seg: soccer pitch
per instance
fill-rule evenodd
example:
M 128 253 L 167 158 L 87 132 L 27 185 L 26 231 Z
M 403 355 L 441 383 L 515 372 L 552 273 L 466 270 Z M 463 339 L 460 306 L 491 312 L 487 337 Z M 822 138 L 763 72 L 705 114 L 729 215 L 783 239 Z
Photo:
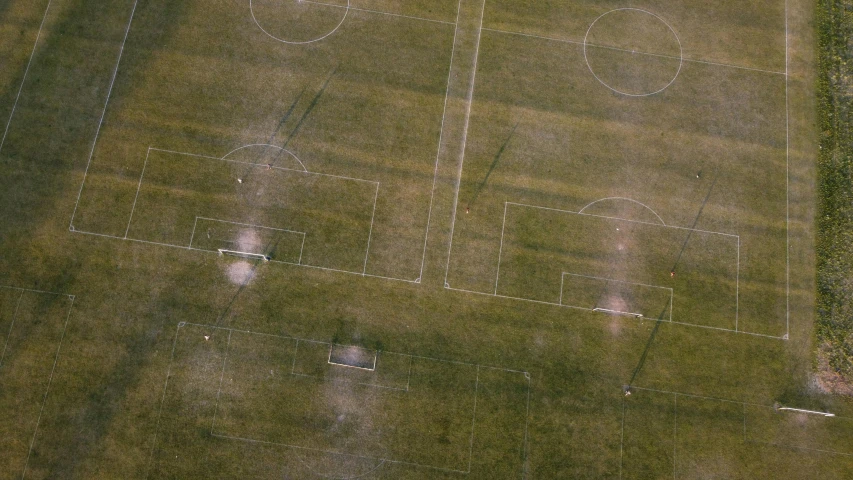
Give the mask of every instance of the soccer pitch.
M 846 478 L 853 474 L 853 404 L 821 393 L 810 378 L 814 279 L 812 232 L 814 193 L 812 4 L 795 0 L 680 2 L 461 0 L 104 0 L 0 1 L 0 101 L 2 178 L 0 236 L 0 287 L 0 433 L 0 478 L 364 478 L 368 479 L 701 478 Z

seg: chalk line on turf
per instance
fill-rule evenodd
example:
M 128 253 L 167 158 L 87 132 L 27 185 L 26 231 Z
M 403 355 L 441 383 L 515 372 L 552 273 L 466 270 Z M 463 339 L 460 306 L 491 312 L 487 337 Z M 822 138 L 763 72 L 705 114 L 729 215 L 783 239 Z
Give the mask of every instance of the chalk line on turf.
M 31 66 L 48 14 L 52 1 L 53 0 L 49 0 L 45 9 L 39 29 L 28 61 L 9 117 L 2 138 L 0 141 L 0 150 L 1 152 L 9 131 L 12 120 L 13 119 Z

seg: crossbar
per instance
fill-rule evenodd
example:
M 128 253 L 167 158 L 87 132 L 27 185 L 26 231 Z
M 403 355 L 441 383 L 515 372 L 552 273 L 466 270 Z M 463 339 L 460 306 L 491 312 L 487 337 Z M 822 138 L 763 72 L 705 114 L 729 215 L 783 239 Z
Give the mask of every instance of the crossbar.
M 626 312 L 622 311 L 603 308 L 594 308 L 593 311 L 595 312 L 599 312 L 618 315 L 631 316 L 637 318 L 642 318 L 644 314 L 630 312 Z
M 233 250 L 223 249 L 218 249 L 219 255 L 228 255 L 249 258 L 258 258 L 268 262 L 270 261 L 270 257 L 264 254 L 237 251 Z

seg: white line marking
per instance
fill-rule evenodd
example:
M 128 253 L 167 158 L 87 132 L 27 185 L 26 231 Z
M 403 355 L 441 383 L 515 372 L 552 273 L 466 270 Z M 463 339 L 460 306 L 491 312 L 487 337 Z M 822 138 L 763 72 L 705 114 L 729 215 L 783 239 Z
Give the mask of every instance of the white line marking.
M 215 422 L 217 417 L 223 379 L 224 379 L 224 373 L 226 369 L 228 355 L 230 348 L 230 344 L 231 338 L 233 331 L 229 330 L 228 333 L 227 342 L 225 352 L 223 356 L 223 360 L 221 372 L 220 380 L 217 392 L 216 399 L 215 407 L 211 424 L 210 434 L 214 434 L 215 428 Z
M 155 425 L 155 430 L 148 462 L 147 465 L 145 478 L 148 479 L 152 465 L 154 456 L 161 418 L 167 392 L 168 383 L 171 375 L 171 369 L 179 333 L 182 326 L 187 324 L 181 321 L 177 326 L 166 374 L 163 391 Z
M 603 201 L 612 200 L 622 200 L 632 202 L 636 204 L 640 205 L 644 207 L 653 213 L 660 221 L 662 225 L 666 226 L 666 224 L 661 217 L 655 210 L 648 206 L 643 203 L 633 199 L 625 197 L 609 197 L 605 198 L 599 199 L 588 204 L 578 211 L 577 213 L 583 213 L 584 210 L 595 204 Z
M 0 139 L 0 151 L 2 151 L 11 123 L 16 111 L 17 105 L 22 94 L 23 89 L 39 42 L 43 28 L 45 24 L 52 1 L 53 0 L 49 0 L 45 9 L 39 29 L 23 76 L 5 129 L 2 139 Z
M 739 235 L 720 232 L 710 231 L 672 225 L 663 225 L 655 223 L 600 215 L 581 213 L 562 209 L 512 202 L 506 202 L 510 205 L 559 212 L 607 219 L 654 226 L 703 233 L 725 236 L 735 238 L 739 238 Z
M 362 275 L 365 275 L 368 261 L 369 253 L 369 249 L 371 244 L 372 236 L 372 232 L 375 220 L 376 206 L 378 199 L 379 187 L 379 183 L 377 183 L 372 214 L 371 219 L 371 223 L 369 228 L 369 232 L 363 265 Z
M 439 166 L 439 161 L 441 157 L 444 129 L 447 112 L 448 101 L 453 72 L 453 63 L 455 56 L 455 50 L 458 33 L 458 25 L 461 8 L 461 0 L 459 0 L 457 7 L 456 28 L 454 33 L 445 92 L 445 97 L 439 134 L 438 144 L 434 168 L 434 176 L 430 199 L 426 230 L 423 249 L 421 267 L 418 279 L 422 279 L 425 267 L 425 260 L 429 236 L 429 232 L 438 176 Z
M 476 41 L 471 78 L 466 100 L 467 103 L 463 129 L 459 163 L 456 179 L 456 185 L 454 199 L 452 205 L 452 216 L 444 283 L 448 284 L 449 271 L 452 252 L 452 246 L 458 207 L 458 201 L 461 188 L 461 183 L 464 165 L 464 159 L 467 146 L 467 140 L 475 87 L 480 44 L 482 35 L 484 15 L 486 0 L 482 0 L 483 2 L 480 14 L 480 21 L 476 37 Z
M 28 467 L 29 459 L 31 455 L 36 439 L 40 423 L 49 393 L 56 367 L 60 354 L 62 345 L 73 308 L 74 299 L 72 297 L 63 327 L 62 333 L 57 347 L 52 368 L 49 376 L 47 386 L 45 391 L 37 420 L 25 462 L 23 473 L 21 479 L 25 478 Z
M 599 16 L 590 24 L 584 37 L 583 46 L 583 52 L 584 60 L 590 72 L 602 85 L 615 92 L 624 95 L 632 97 L 642 97 L 651 96 L 661 92 L 673 84 L 679 75 L 682 69 L 684 61 L 683 54 L 683 48 L 680 39 L 674 29 L 661 17 L 649 11 L 636 8 L 618 8 L 609 11 Z M 674 76 L 666 85 L 659 89 L 648 93 L 634 94 L 621 91 L 609 85 L 600 78 L 597 75 L 587 59 L 587 46 L 592 46 L 586 41 L 595 24 L 602 18 L 612 13 L 620 11 L 633 11 L 651 15 L 666 25 L 675 37 L 679 47 L 679 56 L 673 58 L 677 58 L 679 62 L 678 68 Z M 633 51 L 630 53 L 637 53 Z
M 784 72 L 763 69 L 723 63 L 707 61 L 699 59 L 693 59 L 685 57 L 683 62 L 695 63 L 757 72 L 784 76 L 788 74 Z M 483 30 L 503 34 L 520 36 L 576 45 L 583 46 L 584 42 L 580 41 L 531 34 L 490 28 L 483 28 Z M 595 44 L 587 44 L 592 47 L 633 53 L 641 55 L 678 59 L 678 57 L 666 55 L 632 51 L 631 50 Z
M 594 276 L 577 274 L 563 271 L 561 275 L 561 285 L 559 305 L 562 306 L 570 306 L 563 304 L 562 300 L 564 287 L 564 280 L 567 275 L 571 276 L 591 279 L 603 281 L 611 283 L 619 283 L 659 289 L 668 291 L 670 294 L 669 299 L 670 297 L 669 321 L 672 322 L 672 310 L 674 291 L 672 288 L 648 284 L 626 281 Z M 592 311 L 611 311 L 607 309 L 593 308 Z M 629 315 L 636 315 L 636 314 L 628 312 L 619 312 Z
M 410 360 L 408 368 L 407 381 L 405 390 L 408 392 L 410 389 L 410 382 L 411 378 L 412 366 L 414 358 L 415 357 L 411 356 L 409 358 Z
M 625 398 L 623 395 L 622 402 L 622 416 L 620 432 L 620 455 L 619 474 L 619 478 L 622 479 L 622 471 L 624 451 L 624 434 L 625 412 Z
M 456 23 L 440 20 L 394 13 L 348 6 L 337 5 L 320 2 L 312 0 L 298 0 L 304 3 L 308 3 L 336 8 L 345 8 L 354 11 L 390 16 L 422 21 L 450 25 L 456 25 Z
M 395 354 L 410 356 L 410 372 L 411 370 L 411 360 L 415 358 L 425 359 L 439 362 L 476 367 L 477 372 L 472 420 L 472 430 L 469 451 L 469 465 L 466 471 L 396 460 L 358 455 L 305 447 L 277 442 L 273 442 L 249 438 L 239 437 L 213 433 L 212 428 L 210 434 L 214 437 L 251 443 L 267 445 L 279 445 L 299 450 L 320 452 L 334 454 L 354 458 L 366 459 L 425 468 L 441 471 L 466 474 L 471 472 L 474 433 L 479 382 L 479 373 L 481 368 L 524 374 L 528 381 L 528 412 L 529 410 L 529 375 L 526 371 L 507 369 L 456 361 L 437 359 L 415 355 Z M 292 375 L 316 378 L 309 375 L 295 374 L 296 351 L 300 340 L 314 343 L 332 345 L 332 343 L 294 338 L 280 335 L 268 334 L 212 325 L 206 325 L 187 322 L 179 322 L 176 331 L 167 371 L 162 397 L 155 427 L 155 432 L 145 478 L 149 477 L 155 451 L 160 422 L 167 392 L 178 337 L 181 328 L 188 325 L 202 328 L 229 331 L 229 345 L 232 332 L 246 333 L 276 338 L 294 339 L 297 343 L 294 352 L 294 365 L 291 372 Z M 386 388 L 379 385 L 373 385 L 366 384 L 364 385 Z M 220 380 L 220 386 L 225 367 L 223 366 L 223 373 Z M 403 390 L 401 389 L 389 388 L 393 390 Z M 217 393 L 217 405 L 219 395 Z
M 594 312 L 598 312 L 616 315 L 629 316 L 637 318 L 643 318 L 644 316 L 639 313 L 630 312 L 617 310 L 604 308 L 593 308 L 592 311 Z
M 291 375 L 295 375 L 295 367 L 297 359 L 298 350 L 299 342 L 299 338 L 295 339 L 294 356 L 292 364 L 291 373 Z
M 789 203 L 790 185 L 789 165 L 790 163 L 790 139 L 789 106 L 789 57 L 788 24 L 788 0 L 785 0 L 785 102 L 786 124 L 786 231 L 786 333 L 784 337 L 787 341 L 790 337 L 790 207 Z
M 375 461 L 382 461 L 395 464 L 412 466 L 446 472 L 453 473 L 467 474 L 467 471 L 446 468 L 417 463 L 391 459 L 359 455 L 343 453 L 336 451 L 311 448 L 278 442 L 274 442 L 241 437 L 232 436 L 217 434 L 213 434 L 214 437 L 236 441 L 266 445 L 281 446 L 299 450 L 317 452 Z
M 528 478 L 529 460 L 529 431 L 530 405 L 531 383 L 531 376 L 529 372 L 523 372 L 527 380 L 526 405 L 525 421 L 523 445 L 522 447 L 524 460 L 522 468 L 522 480 Z
M 129 218 L 124 238 L 127 238 L 131 224 L 133 216 L 143 181 L 145 170 L 147 166 L 148 159 L 150 155 L 150 146 L 147 151 L 146 156 L 140 176 L 136 193 Z
M 268 36 L 273 39 L 283 43 L 297 45 L 304 45 L 320 41 L 328 37 L 336 32 L 344 22 L 346 19 L 350 9 L 350 1 L 348 0 L 346 10 L 340 21 L 331 31 L 320 37 L 309 41 L 289 41 L 275 36 L 266 31 L 259 23 L 255 15 L 253 7 L 253 0 L 249 0 L 249 7 L 251 16 L 254 22 L 261 31 Z M 301 2 L 305 2 L 307 0 L 300 0 Z
M 674 394 L 674 420 L 673 443 L 673 477 L 675 480 L 677 473 L 677 418 L 677 394 Z
M 588 312 L 594 311 L 589 308 L 580 307 L 568 305 L 561 305 L 558 303 L 519 297 L 510 296 L 478 291 L 457 288 L 444 285 L 446 290 L 454 291 L 471 294 L 513 300 L 521 301 L 564 308 L 568 308 Z M 738 331 L 731 329 L 684 322 L 670 321 L 673 324 L 701 328 L 723 332 L 734 333 L 779 340 L 785 340 L 784 336 L 776 336 L 744 331 L 742 330 Z
M 10 286 L 0 285 L 0 288 L 10 289 L 25 292 L 32 292 L 34 293 L 45 294 L 63 296 L 70 297 L 68 298 L 72 299 L 76 296 L 67 294 L 47 291 L 34 289 L 30 289 Z
M 26 293 L 22 290 L 17 301 L 5 342 L 4 343 L 2 354 L 0 354 L 0 368 L 2 367 L 5 356 L 14 325 L 17 317 L 18 312 L 22 299 L 24 293 Z
M 191 234 L 190 240 L 188 246 L 190 248 L 192 248 L 194 237 L 196 231 L 197 225 L 199 218 L 200 217 L 196 216 L 194 221 L 193 228 Z
M 737 256 L 736 279 L 736 322 L 735 331 L 739 330 L 739 277 L 740 255 L 740 239 L 738 236 L 737 243 Z
M 498 259 L 496 275 L 494 293 L 497 294 L 498 288 L 499 277 L 501 264 L 502 252 L 503 246 L 506 220 L 507 206 L 507 202 L 504 202 L 504 210 L 500 241 L 500 243 Z M 562 291 L 561 294 L 562 297 Z
M 82 193 L 93 158 L 99 136 L 104 120 L 121 61 L 126 43 L 131 27 L 137 5 L 139 0 L 135 0 L 133 6 L 124 37 L 121 46 L 116 65 L 111 80 L 106 99 L 104 108 L 98 124 L 83 178 L 74 207 L 69 225 L 70 230 L 74 228 L 73 223 L 79 204 Z
M 292 373 L 291 375 L 296 377 L 313 379 L 340 384 L 349 384 L 358 385 L 386 390 L 394 391 L 407 392 L 406 388 L 401 388 L 377 384 L 376 383 L 354 382 L 344 378 L 324 377 L 299 373 Z
M 479 381 L 479 375 L 480 369 L 478 365 L 476 372 L 475 392 L 473 409 L 472 418 L 472 423 L 470 439 L 469 455 L 469 459 L 467 472 L 470 473 L 471 471 L 473 455 L 473 448 L 475 433 L 475 427 L 477 404 L 478 399 Z
M 295 340 L 299 342 L 319 344 L 322 345 L 330 345 L 332 342 L 294 337 L 283 335 L 266 333 L 249 330 L 218 326 L 214 325 L 189 322 L 180 322 L 185 326 L 191 326 L 208 329 L 229 330 L 240 333 L 265 336 L 272 338 Z M 386 354 L 396 355 L 410 357 L 414 359 L 419 359 L 465 366 L 494 370 L 511 373 L 525 374 L 528 371 L 517 369 L 513 369 L 462 361 L 443 359 L 412 354 L 389 351 L 385 351 Z
M 288 154 L 297 161 L 302 168 L 304 172 L 309 172 L 301 160 L 291 151 L 281 147 L 275 145 L 267 144 L 250 144 L 239 147 L 224 155 L 221 159 L 226 160 L 230 156 L 235 153 L 241 150 L 252 147 L 258 147 L 258 146 L 275 148 Z M 300 0 L 305 1 L 307 0 Z
M 150 147 L 150 150 L 164 153 L 168 153 L 187 156 L 204 159 L 222 161 L 239 164 L 267 168 L 267 164 L 261 164 L 232 160 L 222 157 L 217 157 L 158 148 L 154 147 Z M 300 173 L 300 174 L 320 176 L 335 178 L 354 181 L 374 184 L 378 184 L 380 182 L 356 178 L 322 173 L 292 169 L 283 167 L 273 166 L 270 169 Z
M 280 228 L 261 225 L 224 220 L 216 218 L 197 216 L 196 219 L 206 220 L 209 221 L 229 224 L 242 226 L 261 229 L 279 231 L 289 233 L 297 234 L 305 236 L 307 234 L 304 232 Z

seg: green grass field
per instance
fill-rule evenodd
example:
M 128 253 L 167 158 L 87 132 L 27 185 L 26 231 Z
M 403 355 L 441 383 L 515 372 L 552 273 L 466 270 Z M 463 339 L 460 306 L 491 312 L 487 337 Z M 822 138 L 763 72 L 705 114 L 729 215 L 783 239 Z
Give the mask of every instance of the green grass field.
M 106 0 L 0 0 L 0 166 L 0 413 L 0 478 L 541 479 L 574 478 L 847 478 L 853 475 L 853 403 L 821 392 L 813 378 L 815 144 L 812 4 L 808 2 L 657 2 L 466 0 L 402 1 L 384 0 Z M 834 417 L 787 411 L 782 406 L 834 413 Z

